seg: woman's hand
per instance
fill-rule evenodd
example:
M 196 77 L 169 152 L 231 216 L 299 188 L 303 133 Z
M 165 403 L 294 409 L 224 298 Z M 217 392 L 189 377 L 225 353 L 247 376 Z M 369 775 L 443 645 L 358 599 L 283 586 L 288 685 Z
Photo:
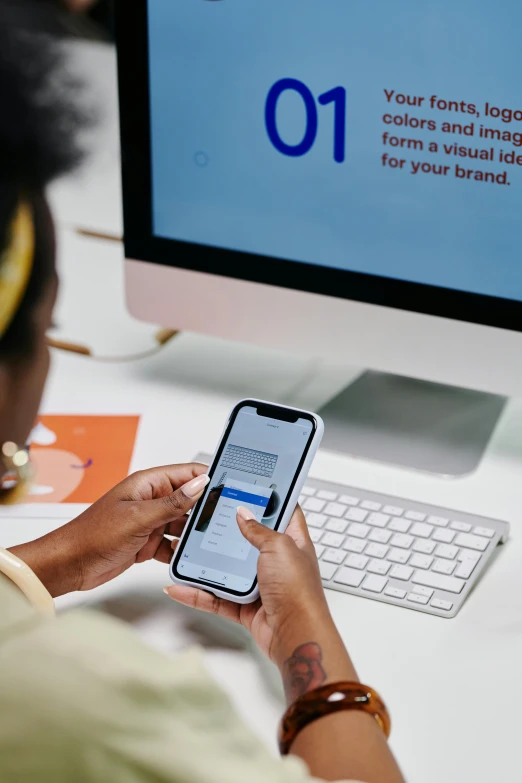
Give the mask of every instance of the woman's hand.
M 186 522 L 186 515 L 203 492 L 208 481 L 207 466 L 195 463 L 156 468 L 135 473 L 120 483 L 76 519 L 40 539 L 11 549 L 18 556 L 32 568 L 54 597 L 77 590 L 88 590 L 105 583 L 122 573 L 135 563 L 153 559 L 168 563 L 172 555 L 171 542 L 165 535 L 179 536 Z
M 183 604 L 216 614 L 242 624 L 250 631 L 258 645 L 279 667 L 288 704 L 325 683 L 353 682 L 359 679 L 330 614 L 322 586 L 317 559 L 302 511 L 298 506 L 284 536 L 252 520 L 252 514 L 246 509 L 239 509 L 237 521 L 243 535 L 260 553 L 258 561 L 258 578 L 261 600 L 249 605 L 241 605 L 217 598 L 202 590 L 176 585 L 165 588 L 170 597 Z M 329 715 L 312 722 L 299 733 L 289 752 L 302 758 L 313 776 L 325 780 L 355 779 L 391 783 L 405 783 L 391 752 L 382 730 L 371 716 L 362 712 L 346 711 Z
M 244 509 L 239 509 L 237 521 L 243 536 L 260 552 L 257 570 L 261 599 L 252 604 L 242 605 L 218 598 L 205 591 L 178 585 L 169 586 L 164 590 L 171 598 L 183 604 L 216 614 L 241 624 L 250 631 L 254 639 L 262 651 L 278 663 L 286 635 L 292 635 L 292 627 L 306 615 L 307 621 L 322 623 L 330 617 L 321 581 L 317 559 L 302 511 L 297 507 L 285 535 L 277 533 L 255 521 L 251 513 Z

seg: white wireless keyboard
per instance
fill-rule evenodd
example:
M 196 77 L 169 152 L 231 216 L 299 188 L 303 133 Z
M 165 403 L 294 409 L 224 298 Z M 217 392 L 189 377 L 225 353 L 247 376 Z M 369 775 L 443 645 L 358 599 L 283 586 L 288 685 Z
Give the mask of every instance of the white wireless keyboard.
M 445 617 L 455 616 L 488 563 L 497 545 L 506 541 L 509 534 L 509 523 L 463 513 L 309 478 L 300 499 L 317 553 L 324 587 Z

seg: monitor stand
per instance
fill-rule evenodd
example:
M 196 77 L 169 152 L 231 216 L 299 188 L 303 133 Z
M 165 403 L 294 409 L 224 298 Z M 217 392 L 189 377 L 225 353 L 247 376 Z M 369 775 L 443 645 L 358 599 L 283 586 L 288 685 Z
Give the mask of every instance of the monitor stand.
M 318 411 L 325 421 L 324 448 L 370 460 L 448 477 L 457 477 L 469 474 L 477 468 L 507 401 L 505 397 L 387 374 L 367 371 Z

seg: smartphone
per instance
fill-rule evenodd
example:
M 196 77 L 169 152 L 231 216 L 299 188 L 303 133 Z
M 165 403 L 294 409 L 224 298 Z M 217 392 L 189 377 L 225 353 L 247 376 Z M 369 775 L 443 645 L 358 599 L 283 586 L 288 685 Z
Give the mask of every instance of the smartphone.
M 256 575 L 258 551 L 244 539 L 237 524 L 236 516 L 238 505 L 248 508 L 260 523 L 282 533 L 286 530 L 324 431 L 322 419 L 316 414 L 259 400 L 241 400 L 232 410 L 209 470 L 210 481 L 203 495 L 194 507 L 170 565 L 170 575 L 173 582 L 201 588 L 223 598 L 245 604 L 255 601 L 259 596 Z

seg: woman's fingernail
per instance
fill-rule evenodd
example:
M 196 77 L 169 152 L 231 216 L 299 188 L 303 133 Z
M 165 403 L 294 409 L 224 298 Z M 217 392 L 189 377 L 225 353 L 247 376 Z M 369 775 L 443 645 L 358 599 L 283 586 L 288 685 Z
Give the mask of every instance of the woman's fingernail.
M 170 586 L 166 586 L 163 588 L 163 592 L 168 595 L 170 596 Z
M 187 497 L 191 498 L 195 497 L 200 494 L 210 481 L 209 476 L 205 474 L 197 477 L 193 479 L 188 482 L 182 487 L 182 491 Z
M 245 521 L 256 520 L 256 518 L 252 512 L 248 509 L 244 507 L 240 506 L 237 509 L 237 513 L 240 517 L 241 519 Z

